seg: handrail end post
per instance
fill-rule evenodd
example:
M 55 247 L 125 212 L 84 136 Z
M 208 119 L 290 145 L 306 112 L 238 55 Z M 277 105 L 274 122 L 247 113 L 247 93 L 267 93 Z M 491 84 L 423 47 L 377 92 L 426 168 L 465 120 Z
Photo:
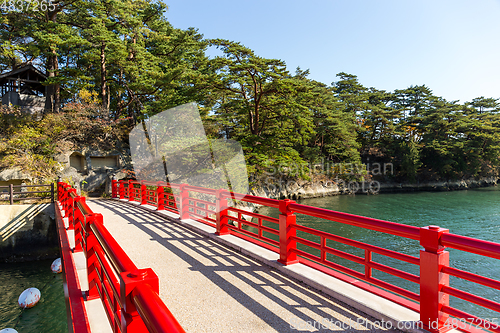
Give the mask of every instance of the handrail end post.
M 295 240 L 291 239 L 292 237 L 296 236 L 296 229 L 293 227 L 296 223 L 296 216 L 289 208 L 289 203 L 294 203 L 296 202 L 288 199 L 283 199 L 285 200 L 280 200 L 279 205 L 280 214 L 279 217 L 279 239 L 280 257 L 278 260 L 278 262 L 284 265 L 289 265 L 294 264 L 299 262 L 297 255 L 293 250 L 297 248 Z
M 58 176 L 57 180 L 56 181 L 57 186 L 56 189 L 56 195 L 57 201 L 61 201 L 62 197 L 62 185 L 63 185 L 62 181 L 61 176 Z
M 123 305 L 123 309 L 121 319 L 121 324 L 122 332 L 147 332 L 146 327 L 137 310 L 132 299 L 134 289 L 140 284 L 148 284 L 154 292 L 159 293 L 159 279 L 155 272 L 150 267 L 145 269 L 139 269 L 129 272 L 124 272 L 120 273 L 120 294 L 121 302 Z
M 445 247 L 440 244 L 440 239 L 443 233 L 449 233 L 448 229 L 441 228 L 437 226 L 428 226 L 420 228 L 420 245 L 424 248 L 420 252 L 420 321 L 424 328 L 432 332 L 443 333 L 452 329 L 452 325 L 446 325 L 449 315 L 441 311 L 442 307 L 449 305 L 449 295 L 441 291 L 444 286 L 449 286 L 449 275 L 442 272 L 443 267 L 449 267 L 449 252 L 445 251 Z

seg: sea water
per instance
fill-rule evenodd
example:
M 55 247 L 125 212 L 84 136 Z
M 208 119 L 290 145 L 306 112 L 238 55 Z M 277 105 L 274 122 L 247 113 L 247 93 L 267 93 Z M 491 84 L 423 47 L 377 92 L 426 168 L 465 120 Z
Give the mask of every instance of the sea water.
M 500 243 L 500 187 L 491 187 L 462 191 L 395 193 L 371 195 L 334 196 L 299 200 L 298 203 L 363 216 L 420 227 L 434 225 L 446 228 L 452 233 Z M 402 238 L 339 223 L 297 214 L 297 223 L 306 226 L 345 237 L 418 257 L 421 248 L 418 241 Z M 500 280 L 500 261 L 482 256 L 452 249 L 447 249 L 450 253 L 450 266 L 491 278 Z M 457 288 L 500 303 L 500 291 L 472 283 L 450 276 L 450 285 Z M 451 306 L 488 319 L 500 318 L 500 314 L 453 297 L 449 297 Z M 420 270 L 418 266 L 396 260 L 381 255 L 373 254 L 374 261 L 418 275 Z M 373 269 L 373 276 L 419 294 L 419 285 Z M 327 245 L 364 258 L 364 251 L 345 245 L 329 241 Z M 364 273 L 363 266 L 329 254 L 327 259 Z M 277 209 L 265 208 L 258 212 L 264 215 L 278 217 Z M 299 244 L 299 249 L 318 255 L 319 251 Z M 320 238 L 310 237 L 301 233 L 297 235 L 318 242 Z
M 19 332 L 54 333 L 64 333 L 68 332 L 65 300 L 63 288 L 63 278 L 62 273 L 58 274 L 52 274 L 51 267 L 52 260 L 37 261 L 22 263 L 0 263 L 0 330 L 6 328 L 15 328 Z M 33 308 L 22 310 L 17 303 L 19 295 L 26 289 L 32 287 L 39 288 L 41 295 L 41 299 Z

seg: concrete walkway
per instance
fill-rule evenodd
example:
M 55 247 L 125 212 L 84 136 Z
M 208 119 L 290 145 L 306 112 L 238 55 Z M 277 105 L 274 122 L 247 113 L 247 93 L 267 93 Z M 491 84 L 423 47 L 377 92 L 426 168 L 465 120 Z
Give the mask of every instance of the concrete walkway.
M 195 333 L 204 332 L 249 332 L 348 331 L 379 331 L 390 332 L 394 330 L 376 329 L 372 327 L 376 320 L 351 307 L 282 274 L 277 270 L 258 261 L 254 260 L 178 223 L 172 218 L 158 216 L 132 205 L 113 200 L 88 200 L 88 205 L 94 212 L 102 214 L 107 228 L 139 268 L 152 268 L 160 278 L 160 296 L 186 331 Z

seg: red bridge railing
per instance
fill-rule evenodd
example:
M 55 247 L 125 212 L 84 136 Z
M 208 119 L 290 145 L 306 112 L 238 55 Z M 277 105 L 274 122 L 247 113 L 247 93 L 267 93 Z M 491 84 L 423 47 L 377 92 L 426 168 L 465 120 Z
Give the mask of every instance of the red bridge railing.
M 89 289 L 87 295 L 87 300 L 100 298 L 102 302 L 113 332 L 133 333 L 140 332 L 170 333 L 185 332 L 158 295 L 159 289 L 158 277 L 151 268 L 138 269 L 132 261 L 104 226 L 102 215 L 93 213 L 86 203 L 85 198 L 77 195 L 75 189 L 63 182 L 58 182 L 57 187 L 58 200 L 64 211 L 64 215 L 69 221 L 69 229 L 74 229 L 75 239 L 75 245 L 74 252 L 84 252 L 87 262 L 87 270 Z M 133 198 L 137 191 L 133 186 L 126 193 L 131 193 Z
M 500 281 L 488 278 L 452 267 L 449 263 L 449 253 L 445 248 L 451 248 L 493 258 L 500 259 L 500 244 L 452 234 L 446 229 L 435 226 L 418 227 L 385 221 L 298 204 L 288 199 L 278 200 L 192 186 L 162 182 L 112 181 L 113 197 L 150 205 L 159 210 L 169 210 L 179 214 L 180 219 L 193 219 L 213 227 L 218 235 L 231 234 L 262 246 L 279 254 L 279 262 L 285 265 L 301 263 L 348 282 L 420 313 L 420 326 L 434 332 L 444 332 L 453 328 L 465 331 L 474 331 L 479 327 L 495 332 L 500 332 L 499 322 L 482 318 L 450 306 L 449 295 L 500 313 L 500 303 L 473 294 L 450 286 L 449 275 L 495 289 L 500 291 Z M 296 223 L 297 213 L 371 230 L 412 240 L 423 248 L 418 257 L 372 245 L 300 225 Z M 279 219 L 239 209 L 228 204 L 228 200 L 247 202 L 279 209 Z M 418 293 L 374 277 L 374 269 L 416 284 L 419 289 Z M 419 275 L 375 261 L 372 254 L 380 255 L 419 267 Z M 365 267 L 361 272 L 335 262 L 330 258 L 342 258 Z M 355 255 L 335 248 L 336 244 L 347 245 L 365 252 L 363 256 Z M 299 249 L 298 244 L 310 251 Z

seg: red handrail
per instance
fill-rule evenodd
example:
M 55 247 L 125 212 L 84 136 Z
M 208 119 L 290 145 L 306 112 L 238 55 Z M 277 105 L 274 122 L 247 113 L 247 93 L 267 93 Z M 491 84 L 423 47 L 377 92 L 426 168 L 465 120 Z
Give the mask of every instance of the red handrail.
M 93 213 L 86 203 L 85 198 L 77 195 L 75 190 L 65 183 L 58 182 L 58 199 L 69 220 L 70 226 L 75 228 L 75 250 L 84 251 L 87 258 L 89 289 L 87 298 L 92 299 L 96 297 L 101 298 L 113 332 L 178 332 L 183 333 L 184 331 L 173 315 L 158 296 L 159 289 L 158 278 L 151 269 L 138 269 L 123 249 L 112 236 L 102 222 L 102 215 Z M 124 196 L 124 184 L 118 192 L 117 182 L 113 179 L 113 195 L 118 196 Z M 129 182 L 132 190 L 136 182 Z M 130 301 L 134 306 L 125 307 Z M 127 195 L 135 195 L 126 191 Z M 135 329 L 126 329 L 130 326 Z
M 476 283 L 496 289 L 500 290 L 500 281 L 495 280 L 478 275 L 451 267 L 443 267 L 442 272 L 456 277 Z
M 295 203 L 287 199 L 279 200 L 231 192 L 227 190 L 215 190 L 181 184 L 159 183 L 164 189 L 178 189 L 181 193 L 173 195 L 181 219 L 191 218 L 216 228 L 216 235 L 232 234 L 276 252 L 280 254 L 279 262 L 287 265 L 299 262 L 351 283 L 352 280 L 337 272 L 342 272 L 371 284 L 363 284 L 356 280 L 357 286 L 420 312 L 421 321 L 425 328 L 436 332 L 446 328 L 448 315 L 471 321 L 482 321 L 478 325 L 499 333 L 499 329 L 488 327 L 488 322 L 475 316 L 449 306 L 447 298 L 441 297 L 443 293 L 464 299 L 470 302 L 500 312 L 500 303 L 485 299 L 450 286 L 447 279 L 442 279 L 440 274 L 450 275 L 489 287 L 500 290 L 500 281 L 450 267 L 446 247 L 452 248 L 493 258 L 500 259 L 500 244 L 453 234 L 436 226 L 418 227 L 349 214 Z M 420 253 L 420 258 L 357 241 L 296 224 L 296 214 L 301 214 L 419 241 L 423 249 Z M 276 219 L 259 214 L 242 210 L 228 205 L 228 200 L 236 200 L 280 209 L 280 218 Z M 380 271 L 420 284 L 420 295 L 405 289 L 373 277 L 372 269 Z M 376 262 L 372 258 L 372 252 L 401 261 L 420 266 L 420 276 Z M 366 270 L 362 273 L 329 260 L 327 254 L 346 259 L 364 266 Z M 327 240 L 364 250 L 364 256 L 359 256 L 327 246 Z M 420 303 L 419 305 L 376 288 L 371 285 L 380 287 Z M 318 255 L 299 249 L 297 243 L 319 251 Z M 194 192 L 212 196 L 213 202 L 195 197 Z M 118 187 L 125 189 L 124 183 L 114 181 L 115 193 L 123 193 L 127 191 L 118 191 Z M 297 236 L 297 232 L 319 238 L 319 242 Z M 264 232 L 279 236 L 279 241 L 265 236 Z M 258 219 L 258 223 L 245 220 L 243 215 Z M 266 226 L 261 223 L 266 220 L 271 222 L 272 226 Z M 256 232 L 244 229 L 243 226 L 255 228 Z M 135 195 L 131 193 L 127 197 L 132 201 Z M 150 186 L 155 186 L 150 182 L 142 182 Z M 231 225 L 229 221 L 236 222 L 236 226 Z M 157 198 L 153 198 L 161 208 Z M 278 225 L 277 229 L 272 229 L 273 225 Z
M 132 300 L 145 324 L 149 332 L 162 333 L 166 333 L 177 332 L 181 333 L 185 332 L 181 326 L 170 311 L 159 297 L 157 293 L 152 290 L 149 285 L 139 285 L 134 290 L 132 296 Z
M 78 201 L 77 204 L 78 207 L 82 213 L 83 214 L 85 215 L 92 214 L 92 210 L 90 209 L 85 201 Z
M 269 198 L 265 198 L 251 195 L 247 195 L 228 191 L 226 190 L 225 190 L 221 192 L 222 196 L 236 200 L 239 200 L 247 202 L 261 205 L 274 208 L 278 208 L 279 206 L 279 200 Z
M 210 194 L 215 195 L 216 190 L 208 189 L 201 187 L 196 186 L 192 186 L 186 185 L 184 190 L 197 192 L 199 193 Z
M 100 223 L 91 223 L 90 228 L 104 250 L 109 261 L 118 273 L 137 270 L 136 266 L 117 242 L 112 236 L 106 228 Z
M 288 208 L 294 212 L 325 219 L 350 225 L 394 235 L 411 239 L 418 240 L 420 239 L 420 228 L 412 226 L 365 217 L 320 208 L 293 203 L 291 203 Z
M 441 240 L 441 244 L 444 246 L 464 251 L 481 255 L 497 259 L 500 259 L 500 244 L 492 242 L 454 234 L 447 233 L 442 235 Z

